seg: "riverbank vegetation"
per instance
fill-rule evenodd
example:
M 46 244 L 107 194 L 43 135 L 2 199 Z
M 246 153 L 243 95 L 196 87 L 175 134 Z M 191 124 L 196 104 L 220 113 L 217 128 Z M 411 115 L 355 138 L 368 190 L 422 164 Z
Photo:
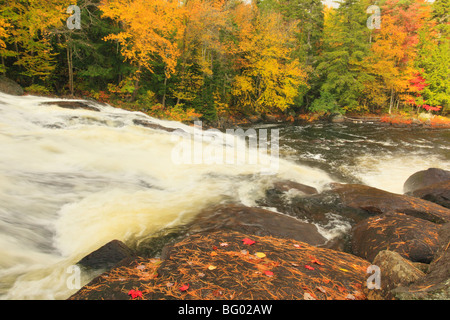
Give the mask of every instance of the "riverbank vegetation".
M 319 0 L 270 0 L 246 2 L 237 0 L 50 0 L 45 2 L 26 0 L 0 0 L 0 72 L 21 84 L 28 93 L 66 96 L 89 97 L 123 108 L 141 111 L 157 117 L 182 121 L 198 117 L 218 126 L 231 119 L 258 119 L 276 116 L 288 121 L 299 119 L 313 119 L 325 114 L 401 114 L 416 117 L 420 114 L 436 115 L 433 120 L 446 122 L 450 107 L 450 57 L 449 0 L 437 0 L 432 3 L 422 0 L 342 0 L 338 8 L 327 7 Z M 75 18 L 76 11 L 66 9 L 72 4 L 80 8 L 80 28 L 69 29 L 66 20 Z M 380 29 L 376 23 L 378 17 L 368 8 L 375 4 L 380 10 Z

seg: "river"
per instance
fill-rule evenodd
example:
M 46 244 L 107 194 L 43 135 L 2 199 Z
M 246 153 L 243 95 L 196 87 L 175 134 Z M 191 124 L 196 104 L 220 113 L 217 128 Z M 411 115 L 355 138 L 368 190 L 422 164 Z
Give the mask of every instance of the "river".
M 33 96 L 16 97 L 0 93 L 0 299 L 65 299 L 77 290 L 67 285 L 68 268 L 87 254 L 113 239 L 134 243 L 163 229 L 186 224 L 204 208 L 225 201 L 234 201 L 253 206 L 275 179 L 288 179 L 312 186 L 320 190 L 332 181 L 361 183 L 393 192 L 402 193 L 403 182 L 414 172 L 432 167 L 450 170 L 450 130 L 433 130 L 422 128 L 395 128 L 371 124 L 339 124 L 317 123 L 300 126 L 280 125 L 263 125 L 252 127 L 259 134 L 268 132 L 268 158 L 273 160 L 270 172 L 260 165 L 238 161 L 238 151 L 228 163 L 207 163 L 200 161 L 177 161 L 174 150 L 180 147 L 180 142 L 198 133 L 198 129 L 175 122 L 154 119 L 138 112 L 132 112 L 90 102 L 98 111 L 79 109 L 68 109 L 41 103 L 62 100 Z M 204 153 L 214 151 L 216 155 L 227 150 L 230 134 L 206 132 L 200 144 Z M 82 273 L 82 286 L 96 274 Z M 143 122 L 154 124 L 154 128 L 139 125 Z M 276 133 L 279 138 L 278 146 L 274 138 Z

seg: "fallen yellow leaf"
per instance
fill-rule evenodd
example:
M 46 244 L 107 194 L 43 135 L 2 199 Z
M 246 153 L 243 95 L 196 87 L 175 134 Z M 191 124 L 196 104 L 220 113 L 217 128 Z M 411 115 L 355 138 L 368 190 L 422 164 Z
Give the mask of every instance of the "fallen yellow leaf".
M 216 266 L 212 265 L 208 266 L 209 271 L 210 270 L 213 270 L 217 268 Z
M 255 254 L 258 258 L 262 258 L 266 257 L 266 254 L 265 254 L 261 252 L 256 252 Z

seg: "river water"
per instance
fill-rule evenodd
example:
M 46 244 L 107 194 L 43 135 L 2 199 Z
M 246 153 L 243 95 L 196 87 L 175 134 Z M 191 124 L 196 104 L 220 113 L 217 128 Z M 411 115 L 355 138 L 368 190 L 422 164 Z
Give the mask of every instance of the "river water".
M 253 128 L 259 134 L 268 132 L 268 154 L 259 150 L 260 163 L 239 162 L 239 151 L 223 162 L 196 161 L 195 156 L 189 161 L 179 161 L 179 152 L 188 140 L 194 151 L 203 150 L 203 154 L 221 155 L 231 148 L 234 135 L 206 131 L 200 143 L 188 139 L 199 133 L 198 129 L 178 123 L 154 119 L 138 112 L 131 112 L 89 102 L 101 111 L 67 109 L 41 103 L 62 100 L 32 96 L 15 97 L 0 93 L 0 299 L 65 299 L 77 290 L 68 286 L 69 268 L 84 256 L 111 240 L 118 239 L 127 243 L 134 243 L 163 229 L 186 224 L 204 208 L 225 201 L 236 201 L 253 206 L 275 179 L 288 179 L 321 189 L 332 181 L 361 183 L 401 194 L 403 183 L 410 174 L 433 166 L 450 170 L 450 131 L 385 127 L 375 124 L 329 124 L 319 123 L 300 126 L 261 125 Z M 96 275 L 82 272 L 81 285 L 85 284 Z M 153 128 L 142 126 L 142 122 L 154 124 Z M 279 145 L 274 137 L 279 136 Z

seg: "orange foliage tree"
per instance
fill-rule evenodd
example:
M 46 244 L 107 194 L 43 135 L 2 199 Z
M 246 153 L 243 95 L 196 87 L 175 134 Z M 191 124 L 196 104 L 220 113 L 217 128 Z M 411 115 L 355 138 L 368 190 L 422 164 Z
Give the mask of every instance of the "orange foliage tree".
M 416 60 L 419 39 L 418 35 L 419 31 L 423 27 L 430 16 L 430 6 L 426 4 L 426 0 L 421 0 L 405 4 L 398 0 L 388 0 L 382 7 L 382 19 L 381 28 L 374 31 L 374 43 L 371 44 L 370 54 L 365 60 L 365 66 L 370 73 L 375 77 L 375 81 L 365 83 L 367 93 L 373 103 L 380 105 L 389 100 L 389 113 L 391 113 L 394 106 L 411 99 L 410 92 L 414 91 L 411 85 L 413 79 L 420 71 L 415 68 L 415 58 Z

